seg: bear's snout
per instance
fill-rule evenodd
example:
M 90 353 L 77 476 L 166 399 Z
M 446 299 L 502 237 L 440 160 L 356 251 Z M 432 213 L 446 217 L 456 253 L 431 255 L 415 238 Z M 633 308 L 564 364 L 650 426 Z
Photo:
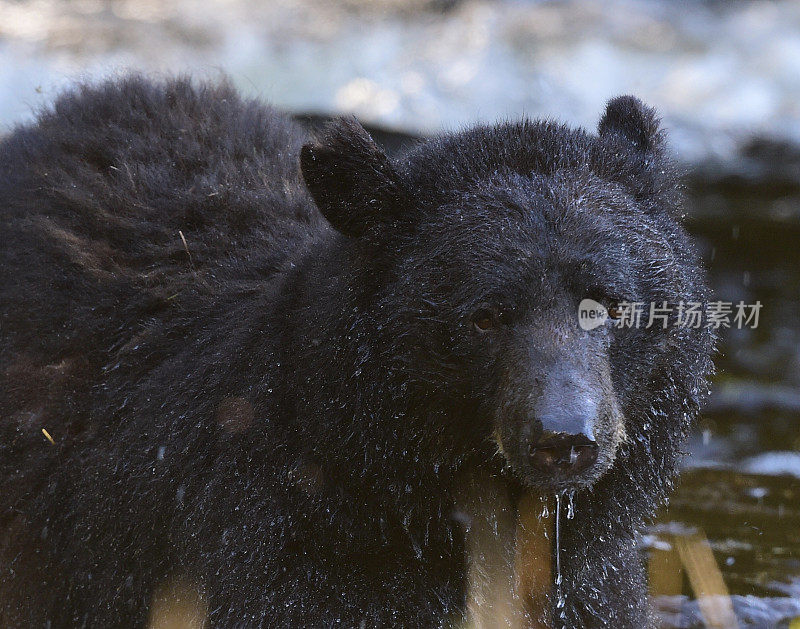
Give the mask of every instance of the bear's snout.
M 548 352 L 531 353 L 529 360 L 519 359 L 513 363 L 516 368 L 501 391 L 497 411 L 496 435 L 501 452 L 521 480 L 528 484 L 555 490 L 591 487 L 614 462 L 619 444 L 625 439 L 624 419 L 612 385 L 609 362 L 599 342 L 587 336 L 573 338 L 573 344 L 553 348 Z
M 573 434 L 544 432 L 539 440 L 528 445 L 530 463 L 533 468 L 545 474 L 558 474 L 566 476 L 583 472 L 596 462 L 598 454 L 598 444 L 581 433 L 577 435 Z
M 547 474 L 577 474 L 589 468 L 597 459 L 597 444 L 583 434 L 573 435 L 562 433 L 545 433 L 539 441 L 528 446 L 531 465 L 534 469 Z

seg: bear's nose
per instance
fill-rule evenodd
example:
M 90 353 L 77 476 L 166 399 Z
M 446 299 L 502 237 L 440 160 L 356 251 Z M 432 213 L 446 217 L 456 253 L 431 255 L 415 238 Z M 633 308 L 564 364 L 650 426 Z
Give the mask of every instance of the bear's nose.
M 545 430 L 538 440 L 529 447 L 530 464 L 539 471 L 549 474 L 559 473 L 564 474 L 577 474 L 587 469 L 597 460 L 598 448 L 597 443 L 582 434 L 553 433 Z

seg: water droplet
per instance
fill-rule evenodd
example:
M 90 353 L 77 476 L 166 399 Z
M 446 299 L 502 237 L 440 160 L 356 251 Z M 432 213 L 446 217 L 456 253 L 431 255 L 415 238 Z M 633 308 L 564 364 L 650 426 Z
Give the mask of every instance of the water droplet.
M 562 611 L 559 615 L 560 619 L 565 619 L 565 614 L 564 610 L 565 604 L 565 598 L 562 587 L 562 580 L 561 561 L 560 557 L 561 551 L 560 547 L 561 533 L 560 528 L 562 499 L 564 496 L 564 492 L 560 492 L 555 495 L 556 500 L 555 521 L 555 547 L 556 569 L 555 583 L 556 589 L 556 608 Z

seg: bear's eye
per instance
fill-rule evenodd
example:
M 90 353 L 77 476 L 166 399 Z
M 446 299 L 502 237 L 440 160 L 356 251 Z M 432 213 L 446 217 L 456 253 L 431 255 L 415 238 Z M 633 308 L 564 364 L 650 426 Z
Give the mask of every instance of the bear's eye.
M 487 332 L 493 329 L 498 324 L 499 320 L 498 312 L 495 309 L 487 307 L 482 307 L 473 314 L 471 318 L 472 323 L 476 330 L 480 332 Z
M 628 302 L 617 293 L 611 293 L 607 290 L 596 288 L 589 291 L 589 298 L 603 305 L 608 315 L 609 319 L 614 320 L 620 320 L 624 315 L 624 307 L 620 305 Z
M 611 319 L 618 320 L 622 317 L 622 310 L 617 300 L 611 300 L 608 304 L 606 308 L 608 315 Z

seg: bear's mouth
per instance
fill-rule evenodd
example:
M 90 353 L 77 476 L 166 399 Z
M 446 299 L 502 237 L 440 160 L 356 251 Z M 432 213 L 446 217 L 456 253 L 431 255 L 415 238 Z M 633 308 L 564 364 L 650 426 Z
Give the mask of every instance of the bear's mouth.
M 515 477 L 526 486 L 549 492 L 569 491 L 590 488 L 611 465 L 599 444 L 584 435 L 572 435 L 564 433 L 548 434 L 534 444 L 521 442 L 516 444 L 509 443 L 510 439 L 503 440 L 500 434 L 497 430 L 493 436 L 499 452 L 506 461 Z
M 597 443 L 582 435 L 575 436 L 561 434 L 554 435 L 550 440 L 529 447 L 529 453 L 531 466 L 546 475 L 554 475 L 569 476 L 583 473 L 597 461 L 599 447 Z

